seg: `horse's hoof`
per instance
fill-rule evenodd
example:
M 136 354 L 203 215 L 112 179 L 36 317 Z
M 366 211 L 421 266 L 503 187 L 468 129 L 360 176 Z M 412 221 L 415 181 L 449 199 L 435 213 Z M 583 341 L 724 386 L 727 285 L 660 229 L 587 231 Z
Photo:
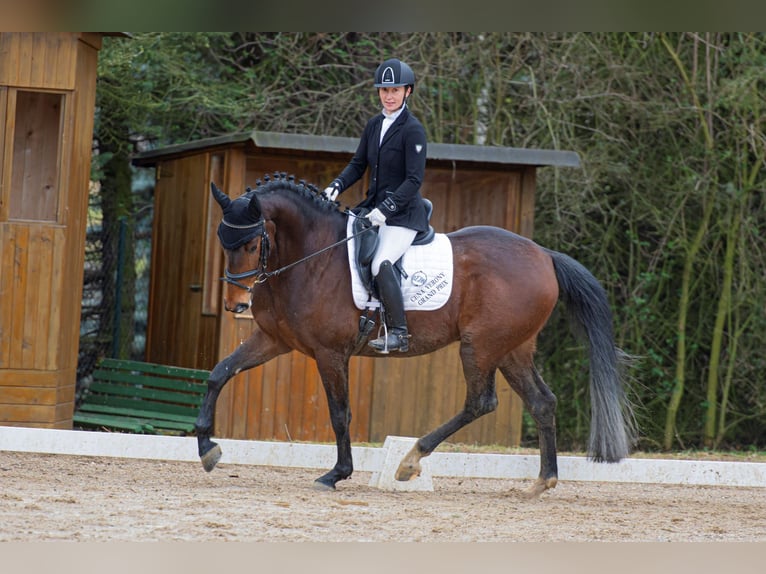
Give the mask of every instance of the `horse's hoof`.
M 313 482 L 312 489 L 319 491 L 335 491 L 336 489 L 335 485 L 323 482 L 319 479 L 317 479 Z
M 524 497 L 529 500 L 537 499 L 547 490 L 555 488 L 557 484 L 557 477 L 554 476 L 547 479 L 538 478 L 532 486 L 525 490 L 523 492 Z
M 405 462 L 401 462 L 396 472 L 395 477 L 396 481 L 408 481 L 420 476 L 422 468 L 419 463 Z
M 545 490 L 554 489 L 557 485 L 558 480 L 556 476 L 552 476 L 545 480 Z
M 205 471 L 210 472 L 213 470 L 220 459 L 222 455 L 221 447 L 217 444 L 209 450 L 203 455 L 200 457 L 203 467 Z

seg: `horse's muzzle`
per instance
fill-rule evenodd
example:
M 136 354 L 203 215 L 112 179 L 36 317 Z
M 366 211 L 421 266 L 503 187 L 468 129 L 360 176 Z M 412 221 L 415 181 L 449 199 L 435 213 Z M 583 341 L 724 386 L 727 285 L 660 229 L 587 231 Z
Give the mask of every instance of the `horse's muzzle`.
M 232 309 L 226 302 L 224 305 L 226 311 L 231 312 L 235 314 L 240 314 L 246 311 L 251 307 L 248 303 L 241 303 L 236 304 Z

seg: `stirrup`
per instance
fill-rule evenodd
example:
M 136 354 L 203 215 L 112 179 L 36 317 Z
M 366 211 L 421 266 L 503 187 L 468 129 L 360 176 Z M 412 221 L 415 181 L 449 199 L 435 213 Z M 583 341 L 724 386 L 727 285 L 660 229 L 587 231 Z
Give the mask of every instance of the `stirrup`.
M 369 346 L 381 354 L 387 354 L 391 351 L 407 352 L 409 349 L 409 340 L 410 336 L 406 329 L 393 329 L 389 332 L 384 322 L 383 327 L 383 334 L 376 339 L 368 343 Z

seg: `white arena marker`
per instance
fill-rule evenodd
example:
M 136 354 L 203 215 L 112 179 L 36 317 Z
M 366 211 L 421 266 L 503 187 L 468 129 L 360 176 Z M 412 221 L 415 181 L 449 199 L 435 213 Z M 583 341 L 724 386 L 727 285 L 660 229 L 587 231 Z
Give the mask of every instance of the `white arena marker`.
M 405 456 L 413 447 L 418 439 L 409 437 L 387 436 L 383 448 L 385 454 L 383 462 L 379 470 L 373 472 L 369 485 L 382 490 L 399 491 L 434 491 L 433 482 L 428 458 L 421 459 L 422 470 L 420 476 L 407 481 L 399 481 L 394 477 L 400 463 Z

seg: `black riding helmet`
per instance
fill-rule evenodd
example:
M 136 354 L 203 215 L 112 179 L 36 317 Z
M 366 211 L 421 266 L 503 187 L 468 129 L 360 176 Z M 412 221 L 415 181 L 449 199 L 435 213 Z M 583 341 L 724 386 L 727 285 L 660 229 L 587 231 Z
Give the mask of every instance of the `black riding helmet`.
M 375 73 L 375 86 L 376 88 L 387 87 L 409 86 L 414 92 L 415 78 L 414 71 L 405 63 L 395 58 L 392 58 L 385 61 L 378 66 Z

